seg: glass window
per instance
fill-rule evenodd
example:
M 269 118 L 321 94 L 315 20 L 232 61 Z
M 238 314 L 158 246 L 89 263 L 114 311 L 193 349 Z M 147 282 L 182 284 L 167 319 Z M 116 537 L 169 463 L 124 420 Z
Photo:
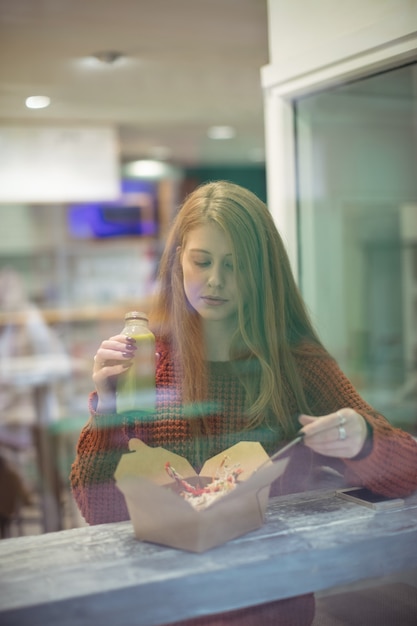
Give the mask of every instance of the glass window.
M 314 322 L 325 344 L 366 400 L 388 417 L 391 422 L 412 432 L 417 430 L 417 163 L 416 155 L 417 95 L 417 63 L 299 99 L 295 104 L 297 163 L 300 285 Z

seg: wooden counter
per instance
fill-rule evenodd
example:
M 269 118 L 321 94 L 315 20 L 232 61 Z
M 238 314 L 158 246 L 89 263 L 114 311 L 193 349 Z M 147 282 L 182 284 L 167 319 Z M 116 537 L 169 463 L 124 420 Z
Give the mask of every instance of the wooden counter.
M 415 567 L 417 562 L 417 493 L 407 499 L 403 509 L 378 512 L 338 498 L 333 491 L 318 491 L 271 499 L 264 527 L 200 555 L 136 541 L 130 521 L 0 541 L 0 623 L 9 625 L 70 626 L 115 626 L 155 626 L 178 620 L 285 598 L 377 576 L 383 576 Z

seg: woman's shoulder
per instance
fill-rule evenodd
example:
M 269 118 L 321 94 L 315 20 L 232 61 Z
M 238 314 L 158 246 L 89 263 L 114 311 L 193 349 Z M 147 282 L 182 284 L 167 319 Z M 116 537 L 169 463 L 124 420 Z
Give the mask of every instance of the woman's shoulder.
M 291 351 L 295 358 L 301 361 L 304 359 L 316 359 L 334 361 L 334 359 L 327 350 L 321 343 L 309 338 L 303 338 L 295 344 L 291 346 Z
M 322 344 L 309 339 L 305 339 L 292 348 L 292 353 L 298 370 L 301 376 L 305 380 L 318 378 L 323 380 L 337 378 L 342 374 L 336 360 Z

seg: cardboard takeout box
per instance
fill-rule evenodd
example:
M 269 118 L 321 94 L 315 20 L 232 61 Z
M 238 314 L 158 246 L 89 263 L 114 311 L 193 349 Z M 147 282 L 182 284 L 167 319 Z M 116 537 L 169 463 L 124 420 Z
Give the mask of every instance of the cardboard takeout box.
M 130 452 L 123 455 L 116 469 L 115 476 L 117 486 L 124 495 L 136 537 L 140 540 L 147 541 L 193 552 L 202 552 L 260 527 L 263 523 L 271 483 L 284 473 L 288 458 L 272 463 L 260 443 L 242 441 L 207 461 L 201 471 L 200 478 L 207 477 L 210 481 L 226 455 L 231 465 L 238 463 L 242 471 L 235 488 L 202 510 L 197 510 L 172 489 L 175 484 L 164 469 L 168 461 L 189 483 L 199 479 L 187 459 L 162 448 L 151 448 L 138 439 L 131 439 L 129 443 Z

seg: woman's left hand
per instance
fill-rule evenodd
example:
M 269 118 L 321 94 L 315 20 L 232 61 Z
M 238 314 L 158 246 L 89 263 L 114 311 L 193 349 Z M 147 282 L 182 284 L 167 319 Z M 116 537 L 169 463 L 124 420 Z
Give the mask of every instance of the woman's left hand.
M 353 458 L 361 452 L 367 437 L 367 428 L 365 419 L 351 408 L 342 408 L 336 412 L 328 415 L 317 417 L 305 415 L 300 415 L 299 420 L 303 427 L 301 432 L 304 432 L 304 444 L 316 452 L 320 454 L 333 457 L 348 458 Z

